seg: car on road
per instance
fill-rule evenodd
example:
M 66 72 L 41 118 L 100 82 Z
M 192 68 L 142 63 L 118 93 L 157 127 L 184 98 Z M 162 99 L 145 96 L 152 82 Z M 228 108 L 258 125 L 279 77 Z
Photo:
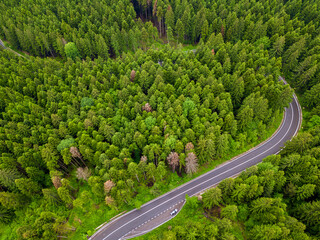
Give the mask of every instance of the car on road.
M 174 209 L 170 214 L 172 216 L 174 216 L 178 211 L 178 209 Z

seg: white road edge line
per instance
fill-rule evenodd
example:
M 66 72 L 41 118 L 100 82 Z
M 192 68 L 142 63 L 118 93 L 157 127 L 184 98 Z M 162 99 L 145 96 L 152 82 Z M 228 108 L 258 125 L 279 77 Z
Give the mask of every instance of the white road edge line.
M 293 93 L 294 97 L 294 98 L 296 102 L 299 114 L 298 127 L 295 132 L 293 136 L 297 136 L 296 135 L 299 130 L 301 126 L 301 118 L 302 112 L 301 107 L 298 100 L 297 96 L 294 94 Z
M 258 157 L 271 149 L 278 144 L 285 138 L 287 134 L 290 130 L 294 117 L 294 113 L 293 108 L 291 103 L 290 103 L 292 114 L 292 116 L 290 124 L 288 129 L 284 135 L 282 137 L 275 145 L 256 156 L 243 162 L 236 166 L 207 180 L 185 191 L 176 196 L 173 197 L 160 204 L 140 215 L 124 224 L 120 227 L 121 228 L 136 220 L 137 219 L 151 211 L 160 206 L 163 205 L 168 202 L 175 198 L 179 197 L 189 191 L 205 183 L 210 181 L 215 178 L 228 172 Z M 120 229 L 118 228 L 106 236 L 106 237 L 102 239 L 105 240 L 111 235 Z

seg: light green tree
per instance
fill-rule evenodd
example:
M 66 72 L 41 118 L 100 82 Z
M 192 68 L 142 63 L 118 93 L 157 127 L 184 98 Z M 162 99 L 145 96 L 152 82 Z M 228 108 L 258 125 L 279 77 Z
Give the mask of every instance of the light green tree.
M 80 54 L 75 44 L 76 43 L 70 42 L 66 44 L 64 48 L 65 48 L 65 52 L 66 56 L 74 60 L 78 57 L 80 58 Z

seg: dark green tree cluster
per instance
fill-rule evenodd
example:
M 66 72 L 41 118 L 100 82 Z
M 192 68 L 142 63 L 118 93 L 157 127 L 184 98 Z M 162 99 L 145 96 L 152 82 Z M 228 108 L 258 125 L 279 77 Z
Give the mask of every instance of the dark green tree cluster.
M 307 105 L 312 107 L 318 103 L 318 99 L 310 95 L 318 89 L 320 69 L 319 64 L 319 15 L 319 3 L 315 1 L 302 1 L 298 0 L 282 1 L 254 1 L 244 0 L 238 1 L 220 0 L 216 1 L 202 0 L 157 0 L 91 1 L 72 1 L 37 3 L 27 3 L 16 1 L 1 1 L 0 20 L 2 24 L 0 31 L 0 37 L 5 38 L 15 47 L 37 56 L 69 56 L 73 58 L 77 56 L 93 58 L 99 56 L 105 58 L 110 55 L 118 56 L 123 52 L 135 50 L 139 47 L 144 49 L 157 38 L 159 32 L 160 37 L 165 35 L 168 42 L 192 43 L 197 43 L 201 40 L 210 43 L 209 48 L 215 51 L 220 43 L 211 41 L 214 35 L 219 35 L 226 42 L 235 43 L 240 40 L 246 40 L 269 51 L 271 56 L 282 57 L 283 68 L 286 78 L 292 81 L 292 85 L 304 92 L 316 85 L 306 99 Z M 73 41 L 73 47 L 70 52 L 70 45 Z
M 201 202 L 195 197 L 187 199 L 185 210 L 188 214 L 183 225 L 174 225 L 171 230 L 162 232 L 156 236 L 151 234 L 147 235 L 147 239 L 212 239 L 212 235 L 216 239 L 238 239 L 235 230 L 242 226 L 241 233 L 243 239 L 254 239 L 273 240 L 294 239 L 298 240 L 318 239 L 320 231 L 320 183 L 319 179 L 320 169 L 320 144 L 319 140 L 320 122 L 305 132 L 301 133 L 291 141 L 286 144 L 280 155 L 273 155 L 266 158 L 258 165 L 248 169 L 235 179 L 224 179 L 218 186 L 207 191 L 201 196 Z M 195 216 L 204 214 L 208 218 L 202 217 L 195 219 Z M 200 208 L 191 208 L 200 204 Z
M 157 37 L 157 29 L 149 22 L 144 24 L 140 21 L 136 21 L 136 13 L 132 5 L 129 0 L 118 1 L 104 0 L 94 0 L 78 1 L 74 0 L 56 1 L 40 1 L 26 2 L 18 0 L 11 1 L 0 1 L 0 38 L 5 38 L 14 47 L 36 56 L 65 56 L 73 58 L 77 56 L 94 58 L 98 56 L 105 58 L 112 56 L 117 56 L 124 51 L 134 51 L 140 46 L 146 46 Z
M 255 1 L 243 0 L 239 1 L 221 0 L 216 1 L 202 0 L 171 0 L 167 1 L 161 0 L 148 1 L 139 0 L 133 2 L 138 16 L 152 21 L 158 28 L 160 35 L 166 34 L 169 42 L 176 38 L 179 43 L 197 43 L 201 40 L 208 43 L 208 47 L 214 52 L 219 48 L 219 41 L 213 41 L 217 35 L 222 40 L 235 44 L 240 40 L 246 40 L 269 51 L 270 56 L 281 57 L 284 75 L 297 90 L 302 93 L 307 92 L 303 99 L 307 107 L 314 108 L 313 114 L 320 114 L 320 99 L 319 95 L 320 87 L 320 54 L 319 45 L 320 19 L 319 15 L 320 5 L 319 1 L 302 1 L 298 0 L 280 1 Z
M 199 42 L 199 39 L 207 40 L 212 33 L 216 34 L 221 33 L 225 40 L 235 42 L 239 40 L 248 40 L 251 42 L 259 41 L 268 47 L 272 47 L 272 43 L 276 42 L 274 49 L 276 53 L 281 55 L 284 47 L 284 35 L 291 35 L 295 41 L 299 32 L 311 34 L 316 34 L 318 26 L 319 18 L 317 13 L 320 4 L 316 1 L 301 1 L 297 0 L 283 1 L 255 1 L 243 0 L 239 1 L 221 0 L 214 1 L 208 0 L 156 0 L 152 1 L 140 0 L 132 1 L 138 16 L 144 19 L 151 20 L 158 28 L 161 35 L 171 30 L 180 42 Z M 276 35 L 278 36 L 273 39 L 269 39 Z M 292 35 L 295 30 L 296 36 Z M 301 26 L 301 30 L 296 28 Z

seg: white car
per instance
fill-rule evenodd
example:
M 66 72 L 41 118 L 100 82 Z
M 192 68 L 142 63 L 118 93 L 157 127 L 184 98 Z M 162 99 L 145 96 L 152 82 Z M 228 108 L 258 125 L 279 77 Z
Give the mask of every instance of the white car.
M 175 215 L 178 211 L 178 209 L 174 209 L 170 214 L 171 216 Z

